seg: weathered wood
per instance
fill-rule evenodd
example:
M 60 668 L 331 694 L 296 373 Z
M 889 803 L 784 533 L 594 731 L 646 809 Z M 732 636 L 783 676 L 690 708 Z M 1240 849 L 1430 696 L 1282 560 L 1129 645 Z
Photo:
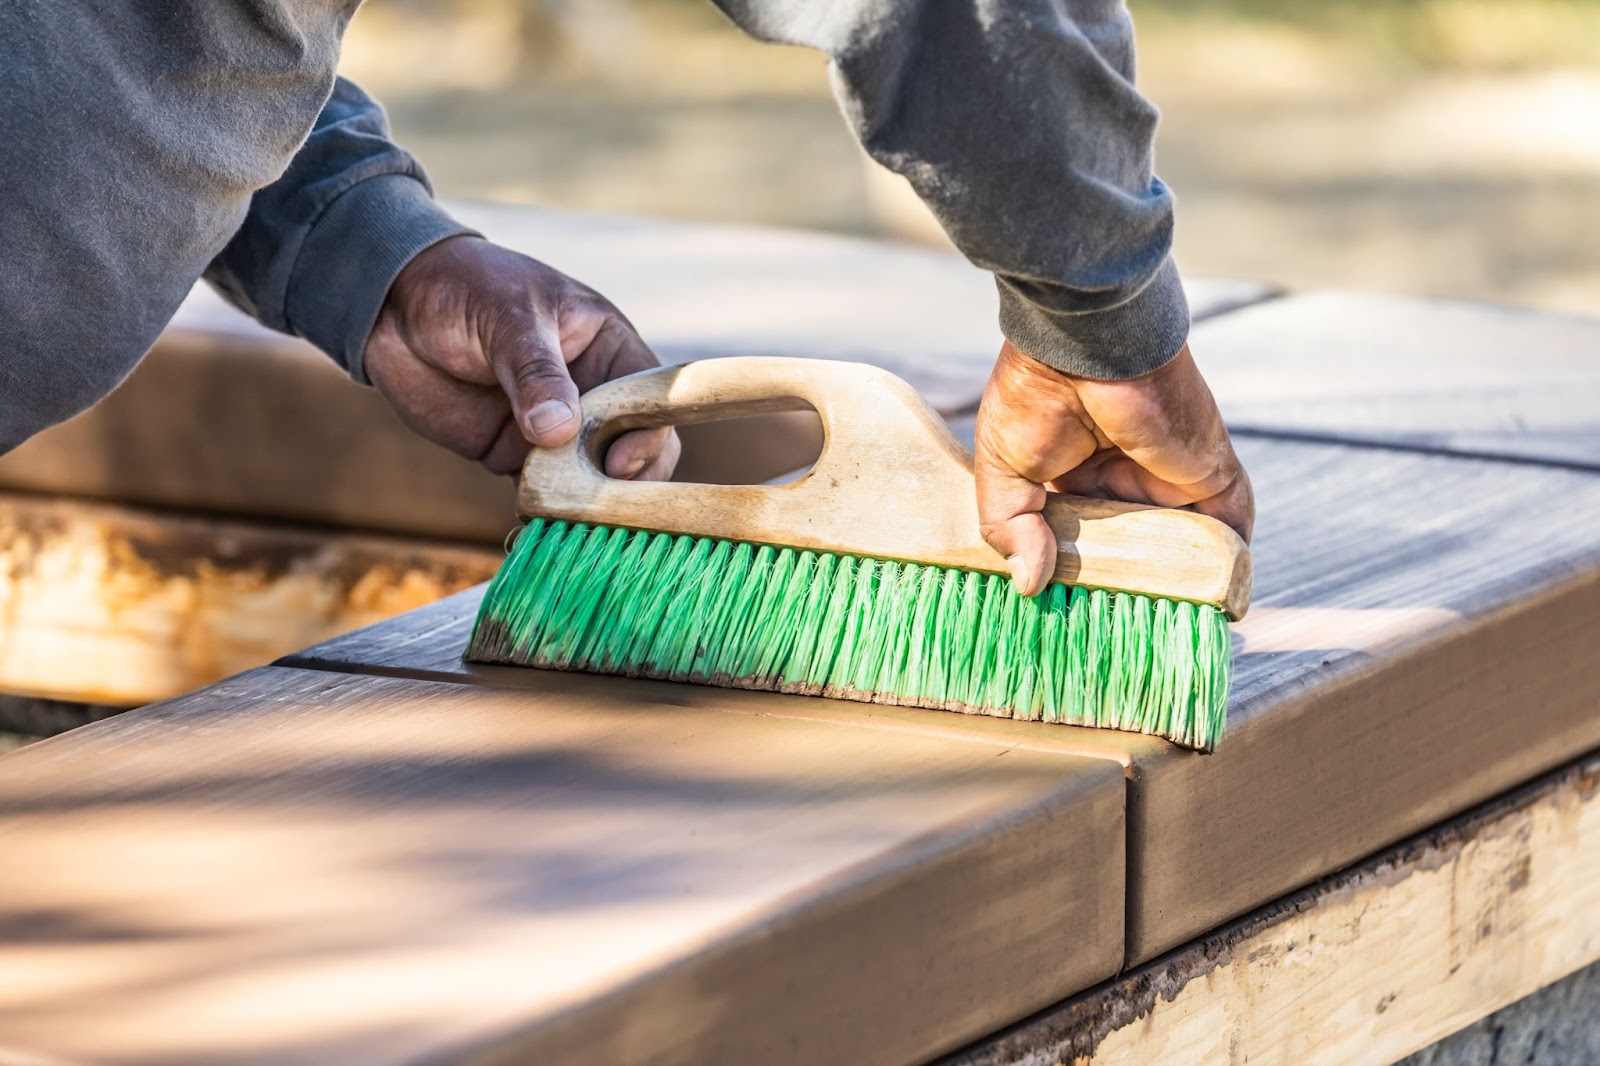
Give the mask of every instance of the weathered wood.
M 580 433 L 564 447 L 530 452 L 523 469 L 517 505 L 520 516 L 591 523 L 1008 574 L 1007 563 L 979 534 L 971 457 L 940 417 L 907 383 L 879 369 L 854 362 L 730 356 L 651 371 L 599 386 L 584 399 Z M 1055 580 L 1208 604 L 1240 618 L 1250 602 L 1250 559 L 1243 540 L 1225 524 L 1199 513 L 1072 496 L 1053 496 L 1043 512 L 1059 542 Z M 709 421 L 726 414 L 747 416 L 798 405 L 809 406 L 822 417 L 825 445 L 809 474 L 783 485 L 684 486 L 613 479 L 604 474 L 604 447 L 626 430 Z
M 0 735 L 28 738 L 51 736 L 120 713 L 125 707 L 9 694 L 0 690 Z M 5 745 L 0 745 L 0 751 L 9 750 Z
M 0 691 L 125 706 L 162 699 L 266 662 L 312 641 L 409 610 L 487 578 L 502 556 L 498 550 L 145 511 L 106 505 L 0 494 Z
M 1121 773 L 1104 761 L 699 708 L 682 687 L 597 678 L 590 691 L 532 693 L 269 668 L 40 743 L 0 759 L 0 854 L 26 877 L 0 878 L 0 1059 L 113 1063 L 373 1063 L 457 1061 L 567 1063 L 905 1063 L 940 1053 L 1113 973 L 1121 960 L 1123 841 Z
M 406 431 L 375 392 L 355 387 L 328 359 L 303 342 L 270 332 L 233 310 L 200 285 L 147 358 L 115 395 L 0 459 L 0 488 L 498 544 L 512 526 L 512 485 Z M 875 363 L 908 380 L 942 412 L 974 408 L 1000 343 L 992 280 L 954 254 L 816 234 L 460 204 L 462 218 L 494 237 L 586 280 L 617 301 L 668 364 L 730 353 L 839 358 Z M 766 415 L 757 426 L 709 424 L 685 433 L 681 480 L 754 484 L 809 463 L 820 444 L 816 424 L 807 414 Z M 1190 283 L 1190 300 L 1197 318 L 1265 299 L 1273 290 L 1247 282 Z
M 370 530 L 434 538 L 497 543 L 513 523 L 513 484 L 407 431 L 375 391 L 354 385 L 325 356 L 301 342 L 260 331 L 234 333 L 169 330 L 114 395 L 77 417 L 42 433 L 0 460 L 0 488 L 129 504 Z
M 1600 511 L 1600 478 L 1582 472 L 1355 447 L 1244 440 L 1239 449 L 1254 477 L 1260 509 L 1254 545 L 1256 606 L 1235 629 L 1236 659 L 1229 728 L 1216 755 L 1197 757 L 1155 740 L 1104 730 L 975 719 L 943 712 L 840 706 L 824 700 L 691 690 L 694 700 L 751 712 L 854 722 L 899 731 L 971 736 L 1116 760 L 1130 778 L 1129 961 L 1142 961 L 1600 744 L 1600 669 L 1594 659 L 1593 619 L 1600 616 L 1600 544 L 1587 517 Z M 396 620 L 298 653 L 285 661 L 333 669 L 382 671 L 503 686 L 555 685 L 545 671 L 461 664 L 477 590 Z
M 417 436 L 402 425 L 375 391 L 355 386 L 326 357 L 301 342 L 268 333 L 224 307 L 218 314 L 242 321 L 229 330 L 213 329 L 169 331 L 113 396 L 76 418 L 47 431 L 0 459 L 0 487 L 30 492 L 479 543 L 498 545 L 515 524 L 513 479 L 498 476 Z M 752 424 L 714 423 L 685 432 L 680 478 L 713 482 L 756 482 L 809 463 L 821 444 L 815 416 L 791 413 L 767 416 Z
M 1600 958 L 1600 756 L 1591 756 L 1325 881 L 1044 1013 L 1011 1031 L 942 1061 L 940 1066 L 1023 1066 L 1161 1063 L 1166 1066 L 1231 1062 L 1309 1066 L 1392 1062 Z
M 1193 348 L 1230 425 L 1256 433 L 1309 434 L 1451 452 L 1563 463 L 1600 470 L 1600 320 L 1446 301 L 1360 293 L 1313 293 L 1260 304 L 1197 326 Z
M 954 253 L 880 241 L 779 229 L 607 216 L 465 202 L 451 206 L 459 217 L 494 239 L 552 264 L 597 288 L 623 309 L 667 364 L 715 356 L 759 354 L 868 362 L 908 380 L 943 414 L 974 407 L 1000 346 L 993 278 Z M 1254 282 L 1185 280 L 1192 317 L 1199 321 L 1271 298 L 1280 290 Z
M 1236 670 L 1228 733 L 1215 757 L 1195 760 L 1167 752 L 1130 755 L 1131 878 L 1129 960 L 1142 961 L 1248 910 L 1600 745 L 1600 664 L 1594 657 L 1593 619 L 1600 616 L 1600 541 L 1586 515 L 1600 511 L 1600 478 L 1588 474 L 1379 450 L 1243 441 L 1239 451 L 1256 481 L 1259 511 L 1255 541 L 1257 608 L 1236 630 Z

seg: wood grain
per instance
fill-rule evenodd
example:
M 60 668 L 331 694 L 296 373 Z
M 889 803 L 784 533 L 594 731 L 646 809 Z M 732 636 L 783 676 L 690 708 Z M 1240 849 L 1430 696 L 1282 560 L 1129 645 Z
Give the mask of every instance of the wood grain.
M 1242 441 L 1241 454 L 1256 481 L 1259 515 L 1253 550 L 1257 568 L 1257 613 L 1236 628 L 1236 670 L 1228 733 L 1215 757 L 1188 760 L 1170 752 L 1132 758 L 1129 960 L 1147 959 L 1263 903 L 1600 745 L 1600 661 L 1594 657 L 1593 619 L 1600 616 L 1600 541 L 1586 515 L 1600 513 L 1600 478 L 1577 472 L 1367 449 Z
M 1374 294 L 1323 292 L 1263 303 L 1196 326 L 1192 348 L 1231 426 L 1259 433 L 1318 434 L 1432 450 L 1562 463 L 1600 470 L 1600 320 L 1446 301 Z
M 513 479 L 498 476 L 417 436 L 403 426 L 376 392 L 352 384 L 326 357 L 300 342 L 255 328 L 168 332 L 113 397 L 0 458 L 0 488 L 244 517 L 263 518 L 499 546 L 515 524 Z M 810 463 L 821 444 L 815 416 L 789 413 L 738 423 L 712 423 L 685 431 L 679 477 L 716 483 L 755 483 Z
M 1260 511 L 1254 544 L 1256 606 L 1236 631 L 1236 661 L 1229 729 L 1217 754 L 1199 758 L 1148 739 L 1064 726 L 979 720 L 940 712 L 839 707 L 824 700 L 690 689 L 693 699 L 748 712 L 826 718 L 903 732 L 953 733 L 1116 760 L 1130 773 L 1130 960 L 1149 958 L 1600 744 L 1600 666 L 1593 657 L 1592 619 L 1600 616 L 1600 543 L 1587 516 L 1600 512 L 1600 478 L 1585 473 L 1358 447 L 1243 440 L 1239 449 L 1255 480 Z M 287 660 L 310 666 L 393 672 L 503 686 L 557 685 L 548 672 L 460 664 L 478 590 L 393 621 L 307 650 Z
M 667 364 L 724 355 L 792 356 L 868 362 L 909 381 L 943 414 L 974 408 L 1001 344 L 993 279 L 955 253 L 874 240 L 780 229 L 594 215 L 526 207 L 463 203 L 451 205 L 458 217 L 498 241 L 546 261 L 592 285 L 623 309 Z M 1246 281 L 1185 279 L 1192 318 L 1198 321 L 1273 297 L 1278 289 Z
M 1391 1063 L 1600 958 L 1600 758 L 1590 758 L 1405 843 L 1042 1015 L 1015 1030 L 942 1061 L 938 1066 L 987 1066 L 1068 1061 L 1081 1066 L 1161 1062 L 1165 1066 L 1229 1062 L 1310 1066 Z
M 1112 973 L 1120 962 L 1123 843 L 1121 772 L 1103 761 L 713 710 L 615 693 L 534 693 L 269 668 L 40 743 L 0 759 L 0 855 L 28 876 L 0 881 L 0 1059 L 110 1063 L 371 1063 L 463 1061 L 566 1063 L 906 1063 L 949 1049 Z
M 272 660 L 307 643 L 406 611 L 483 580 L 493 573 L 500 554 L 493 549 L 343 532 L 316 531 L 269 524 L 0 493 L 0 690 L 62 700 L 131 706 L 172 696 Z
M 310 344 L 263 329 L 199 285 L 153 350 L 115 395 L 0 459 L 0 488 L 497 544 L 514 524 L 511 483 L 410 434 L 374 392 L 358 387 Z M 999 345 L 992 280 L 954 254 L 814 234 L 480 205 L 457 205 L 460 216 L 492 237 L 586 280 L 623 307 L 666 363 L 735 353 L 849 359 L 877 364 L 908 380 L 942 412 L 974 409 Z M 706 424 L 684 433 L 683 481 L 755 484 L 810 463 L 821 443 L 814 418 L 786 413 L 749 425 Z M 1240 282 L 1189 283 L 1196 318 L 1267 298 L 1272 289 Z
M 602 385 L 583 398 L 581 431 L 567 446 L 530 452 L 523 469 L 518 498 L 519 515 L 915 562 L 926 565 L 1008 574 L 1006 562 L 979 534 L 971 456 L 937 414 L 906 382 L 864 363 L 730 356 L 646 372 Z M 1208 604 L 1241 618 L 1250 601 L 1250 554 L 1239 536 L 1219 521 L 1197 513 L 1070 496 L 1052 496 L 1043 513 L 1058 538 L 1056 581 Z M 783 485 L 682 486 L 612 479 L 603 472 L 605 450 L 616 436 L 635 429 L 699 423 L 727 415 L 747 416 L 805 405 L 819 413 L 825 437 L 821 453 L 807 474 Z

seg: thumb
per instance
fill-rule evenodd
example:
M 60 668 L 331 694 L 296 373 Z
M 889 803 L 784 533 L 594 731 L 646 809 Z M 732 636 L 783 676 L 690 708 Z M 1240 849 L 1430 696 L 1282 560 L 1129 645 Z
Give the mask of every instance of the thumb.
M 1055 535 L 1040 513 L 1047 499 L 1046 487 L 1029 480 L 1011 468 L 993 447 L 991 434 L 980 424 L 976 442 L 974 470 L 980 531 L 988 544 L 1007 560 L 1015 587 L 1021 595 L 1034 596 L 1045 588 L 1054 572 L 1058 547 Z
M 536 446 L 551 447 L 566 443 L 574 437 L 579 427 L 578 391 L 563 357 L 557 323 L 551 315 L 528 314 L 521 316 L 507 328 L 497 331 L 488 354 L 497 379 L 510 401 L 514 417 L 524 437 Z

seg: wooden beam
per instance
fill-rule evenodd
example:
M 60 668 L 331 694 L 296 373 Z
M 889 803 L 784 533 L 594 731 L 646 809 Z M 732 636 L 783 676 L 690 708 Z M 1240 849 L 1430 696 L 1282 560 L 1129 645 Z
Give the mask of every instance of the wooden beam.
M 1117 761 L 1129 770 L 1129 966 L 1138 965 L 1600 746 L 1600 677 L 1593 652 L 1593 619 L 1600 615 L 1600 556 L 1588 515 L 1600 509 L 1600 480 L 1591 474 L 1343 446 L 1251 441 L 1241 447 L 1262 504 L 1255 537 L 1256 607 L 1235 632 L 1237 642 L 1228 731 L 1217 754 L 1202 758 L 1136 734 L 1035 723 L 981 722 L 960 714 L 810 701 L 750 703 L 764 713 L 828 716 L 918 731 L 975 733 Z M 339 670 L 396 673 L 508 687 L 544 686 L 538 671 L 461 663 L 478 598 L 471 593 L 296 654 L 286 662 Z M 717 699 L 700 688 L 683 686 L 697 702 Z
M 1583 759 L 1065 1003 L 990 1041 L 946 1059 L 941 1066 L 993 1066 L 1058 1062 L 1098 1066 L 1159 1062 L 1166 1066 L 1222 1062 L 1301 1065 L 1393 1062 L 1600 958 L 1600 752 Z
M 1114 973 L 1121 958 L 1125 785 L 1109 762 L 974 742 L 695 707 L 680 685 L 557 675 L 566 688 L 539 693 L 269 667 L 33 745 L 0 759 L 0 852 L 13 876 L 0 877 L 0 1063 L 356 1065 L 424 1062 L 558 1066 L 899 1066 L 928 1059 Z
M 1440 453 L 1507 459 L 1600 470 L 1600 359 L 1600 320 L 1480 304 L 1372 293 L 1311 292 L 1253 306 L 1196 326 L 1194 349 L 1233 432 L 1363 442 Z
M 90 703 L 130 706 L 174 695 L 263 663 L 311 642 L 392 616 L 484 580 L 501 559 L 500 549 L 310 529 L 0 493 L 0 691 Z

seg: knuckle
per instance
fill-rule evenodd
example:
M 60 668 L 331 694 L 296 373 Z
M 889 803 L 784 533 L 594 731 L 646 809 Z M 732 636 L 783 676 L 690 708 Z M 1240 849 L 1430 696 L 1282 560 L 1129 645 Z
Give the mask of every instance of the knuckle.
M 992 520 L 980 521 L 979 530 L 981 536 L 990 546 L 998 549 L 1009 540 L 1007 534 L 1008 530 L 1005 523 Z
M 565 388 L 569 380 L 564 364 L 550 358 L 541 352 L 537 352 L 533 357 L 520 360 L 512 366 L 510 375 L 513 386 L 520 391 L 543 391 L 553 387 Z

